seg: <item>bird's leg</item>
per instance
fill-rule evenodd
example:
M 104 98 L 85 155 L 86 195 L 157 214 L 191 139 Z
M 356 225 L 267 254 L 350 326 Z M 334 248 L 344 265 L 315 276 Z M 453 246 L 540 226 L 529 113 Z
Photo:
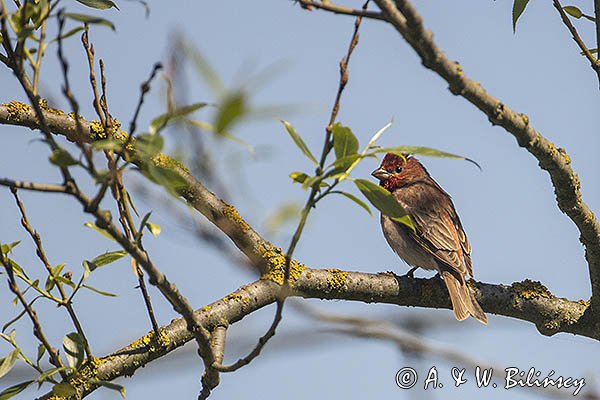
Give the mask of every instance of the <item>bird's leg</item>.
M 405 276 L 411 279 L 414 279 L 414 272 L 420 267 L 413 267 L 403 276 Z

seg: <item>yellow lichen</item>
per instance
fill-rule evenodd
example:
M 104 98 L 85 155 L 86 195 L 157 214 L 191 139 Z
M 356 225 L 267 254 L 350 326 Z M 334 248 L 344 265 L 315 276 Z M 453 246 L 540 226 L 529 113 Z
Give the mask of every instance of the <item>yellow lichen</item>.
M 150 353 L 153 353 L 163 349 L 169 346 L 171 342 L 170 339 L 164 332 L 160 331 L 157 339 L 154 331 L 149 332 L 149 333 L 133 342 L 130 346 L 134 348 L 146 347 Z
M 332 268 L 334 269 L 325 269 L 332 274 L 327 278 L 328 286 L 333 290 L 337 290 L 341 289 L 344 285 L 348 277 L 348 273 L 344 271 L 338 269 Z
M 525 125 L 529 125 L 529 118 L 526 114 L 522 113 L 520 114 L 519 115 L 525 124 Z
M 14 101 L 13 101 L 6 104 L 2 104 L 6 106 L 8 113 L 8 120 L 19 120 L 19 115 L 30 110 L 30 107 L 26 104 L 22 102 Z
M 548 142 L 547 149 L 547 151 L 550 156 L 552 156 L 557 153 L 558 150 L 552 142 Z
M 224 301 L 241 301 L 246 304 L 250 303 L 250 299 L 237 293 L 233 293 L 228 295 L 223 298 Z
M 583 306 L 588 307 L 589 307 L 591 303 L 588 299 L 588 301 L 581 299 L 577 301 L 577 303 Z
M 566 164 L 570 164 L 571 163 L 571 159 L 564 148 L 558 148 L 559 153 L 561 154 Z
M 545 298 L 552 298 L 554 297 L 548 289 L 542 284 L 538 281 L 533 281 L 529 279 L 525 279 L 524 281 L 520 282 L 514 282 L 511 286 L 516 293 L 521 297 L 527 299 L 533 299 L 542 297 Z
M 264 246 L 259 246 L 258 251 L 261 257 L 265 262 L 267 266 L 267 271 L 260 278 L 264 280 L 270 280 L 281 285 L 284 283 L 286 259 L 282 249 L 270 245 Z M 288 283 L 291 284 L 295 283 L 306 268 L 305 266 L 292 259 L 289 266 L 289 276 Z
M 204 305 L 201 309 L 202 312 L 206 312 L 210 311 L 212 307 L 209 305 L 205 306 Z
M 42 109 L 52 114 L 59 115 L 63 115 L 65 114 L 63 110 L 57 109 L 49 106 L 46 99 L 40 99 L 39 104 Z
M 90 123 L 90 130 L 94 139 L 103 139 L 107 138 L 105 130 L 102 124 L 97 120 L 92 120 Z
M 242 233 L 246 233 L 251 228 L 242 218 L 234 207 L 230 205 L 226 205 L 223 210 L 224 216 L 237 225 L 241 229 Z
M 185 171 L 189 173 L 189 170 L 182 164 L 174 158 L 167 155 L 163 153 L 158 153 L 152 158 L 152 162 L 153 162 L 155 166 L 167 169 L 170 169 L 176 167 Z

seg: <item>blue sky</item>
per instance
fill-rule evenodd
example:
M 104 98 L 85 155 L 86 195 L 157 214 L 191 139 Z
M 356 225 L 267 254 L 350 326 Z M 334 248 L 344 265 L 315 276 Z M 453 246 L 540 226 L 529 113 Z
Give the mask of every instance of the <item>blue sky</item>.
M 557 208 L 549 178 L 509 134 L 489 123 L 484 115 L 463 99 L 451 95 L 444 81 L 421 66 L 418 57 L 391 27 L 379 21 L 364 21 L 359 45 L 350 64 L 350 77 L 338 120 L 351 128 L 363 144 L 393 117 L 394 124 L 381 140 L 381 145 L 423 145 L 461 154 L 479 161 L 483 171 L 461 161 L 422 158 L 430 173 L 452 195 L 472 245 L 476 280 L 507 284 L 527 278 L 541 281 L 557 296 L 586 300 L 590 293 L 587 268 L 575 226 Z M 117 32 L 95 27 L 90 37 L 107 66 L 111 112 L 121 120 L 129 122 L 137 101 L 140 82 L 146 78 L 154 62 L 166 60 L 173 33 L 180 31 L 209 59 L 230 87 L 251 78 L 250 65 L 258 72 L 277 62 L 285 66 L 251 99 L 255 105 L 298 105 L 271 118 L 239 124 L 234 133 L 263 151 L 264 157 L 253 157 L 236 143 L 220 144 L 214 158 L 232 195 L 231 202 L 261 232 L 265 218 L 283 202 L 303 202 L 307 195 L 287 177 L 292 170 L 309 170 L 310 164 L 290 141 L 277 118 L 291 121 L 315 153 L 319 151 L 337 85 L 339 60 L 345 52 L 354 24 L 353 18 L 303 10 L 290 1 L 238 2 L 152 1 L 149 19 L 137 3 L 121 1 L 120 9 L 100 13 L 117 24 Z M 510 1 L 415 2 L 447 57 L 461 62 L 464 72 L 517 111 L 527 114 L 535 128 L 569 153 L 581 180 L 584 199 L 593 210 L 599 210 L 597 112 L 599 104 L 597 79 L 551 5 L 532 1 L 513 35 Z M 224 376 L 212 399 L 252 397 L 300 399 L 309 396 L 352 398 L 375 397 L 453 399 L 484 393 L 489 398 L 529 399 L 536 396 L 528 390 L 477 389 L 473 383 L 454 389 L 450 383 L 442 389 L 401 391 L 394 383 L 395 371 L 409 365 L 424 373 L 434 364 L 448 376 L 451 366 L 433 358 L 417 360 L 403 356 L 392 344 L 323 333 L 323 327 L 288 307 L 279 333 L 251 366 Z M 550 338 L 541 336 L 532 324 L 493 315 L 485 328 L 475 321 L 455 322 L 450 311 L 311 300 L 310 305 L 334 312 L 399 321 L 415 315 L 436 325 L 421 335 L 497 364 L 585 378 L 590 388 L 598 375 L 598 345 L 591 339 L 562 334 Z M 368 272 L 394 271 L 401 275 L 408 269 L 386 245 L 377 220 L 343 198 L 327 198 L 313 213 L 294 256 L 311 267 L 331 267 Z M 198 308 L 219 298 L 254 278 L 179 227 L 159 205 L 138 200 L 138 207 L 149 211 L 164 230 L 158 239 L 147 238 L 146 246 L 156 263 Z M 150 329 L 128 262 L 124 260 L 94 273 L 89 284 L 118 293 L 119 298 L 107 300 L 92 294 L 83 294 L 76 306 L 97 355 L 108 354 Z M 81 225 L 89 219 L 72 200 L 61 196 L 21 193 L 32 223 L 40 231 L 51 260 L 79 273 L 81 260 L 114 249 L 114 245 Z M 129 398 L 196 398 L 202 366 L 190 345 L 118 382 L 126 386 Z M 46 163 L 48 152 L 35 131 L 1 126 L 1 176 L 51 182 L 58 181 L 60 175 Z M 16 207 L 8 190 L 0 190 L 0 242 L 23 240 L 14 257 L 33 271 L 38 268 L 28 236 L 19 228 Z M 274 309 L 270 307 L 248 317 L 230 329 L 226 359 L 232 361 L 248 352 L 270 323 Z M 86 116 L 93 116 L 80 44 L 75 38 L 65 49 L 72 56 L 71 81 Z M 70 329 L 61 309 L 37 303 L 52 342 L 58 345 Z M 64 107 L 54 49 L 49 49 L 43 92 Z M 161 84 L 156 82 L 139 119 L 142 131 L 153 117 L 164 111 Z M 202 79 L 190 70 L 188 91 L 191 101 L 215 101 Z M 1 102 L 24 98 L 7 69 L 0 69 Z M 158 320 L 164 325 L 176 316 L 169 305 L 153 290 Z M 27 348 L 35 349 L 28 320 L 17 323 L 17 339 Z M 5 288 L 0 293 L 0 315 L 4 321 L 17 312 Z M 378 162 L 366 159 L 354 172 L 355 177 L 367 178 Z M 271 238 L 282 247 L 289 245 L 290 226 Z M 592 24 L 576 21 L 584 38 L 593 43 Z M 98 390 L 89 399 L 115 398 L 119 395 Z M 199 113 L 198 119 L 210 119 L 210 109 Z M 9 374 L 1 382 L 15 383 L 16 376 Z M 33 390 L 17 398 L 33 398 Z M 9 348 L 0 343 L 0 354 Z

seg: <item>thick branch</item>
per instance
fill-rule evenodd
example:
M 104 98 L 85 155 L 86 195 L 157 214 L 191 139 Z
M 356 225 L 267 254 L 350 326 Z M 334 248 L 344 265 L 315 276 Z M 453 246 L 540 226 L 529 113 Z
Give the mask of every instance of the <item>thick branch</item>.
M 295 275 L 291 284 L 294 295 L 306 298 L 334 299 L 413 306 L 450 309 L 451 305 L 443 282 L 439 278 L 423 279 L 413 279 L 406 277 L 398 277 L 388 273 L 372 274 L 334 270 L 321 270 L 305 268 Z M 527 281 L 510 286 L 479 283 L 473 283 L 478 301 L 487 312 L 508 316 L 533 322 L 542 334 L 551 335 L 557 332 L 568 332 L 600 340 L 600 334 L 585 322 L 584 314 L 587 307 L 583 301 L 576 302 L 555 297 L 539 283 Z M 80 374 L 102 380 L 110 381 L 123 376 L 131 376 L 136 370 L 174 350 L 194 338 L 187 329 L 185 321 L 179 317 L 161 329 L 161 340 L 156 340 L 152 332 L 110 355 L 99 359 L 95 366 L 86 366 Z M 230 325 L 265 306 L 276 302 L 280 285 L 270 279 L 262 279 L 245 286 L 219 300 L 196 311 L 196 320 L 210 331 L 225 324 Z M 80 388 L 84 396 L 97 388 L 94 384 L 87 382 Z
M 454 94 L 462 96 L 486 114 L 492 124 L 501 126 L 515 137 L 519 145 L 531 153 L 537 160 L 541 168 L 548 172 L 554 187 L 558 206 L 576 225 L 580 233 L 580 240 L 585 247 L 592 289 L 592 308 L 600 313 L 600 224 L 581 196 L 579 178 L 570 165 L 571 159 L 563 149 L 558 148 L 530 125 L 528 117 L 523 114 L 519 114 L 490 94 L 477 82 L 467 77 L 458 63 L 449 60 L 433 40 L 433 34 L 423 26 L 421 17 L 411 3 L 406 0 L 375 0 L 388 20 L 421 57 L 423 65 L 437 73 L 448 82 L 450 91 Z

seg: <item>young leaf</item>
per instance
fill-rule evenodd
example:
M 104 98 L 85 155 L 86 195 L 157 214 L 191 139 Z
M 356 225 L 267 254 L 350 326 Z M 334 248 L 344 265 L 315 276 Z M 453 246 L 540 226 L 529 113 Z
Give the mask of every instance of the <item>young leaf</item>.
M 583 13 L 578 7 L 574 6 L 566 6 L 562 8 L 564 11 L 575 18 L 579 19 L 580 18 L 583 16 Z
M 34 382 L 33 380 L 29 380 L 10 387 L 6 389 L 0 393 L 0 400 L 7 400 L 15 396 L 24 390 Z
M 280 120 L 284 125 L 286 130 L 294 142 L 297 146 L 315 165 L 319 164 L 316 159 L 311 152 L 306 144 L 300 136 L 292 125 L 286 121 Z
M 55 385 L 52 389 L 52 394 L 60 398 L 70 398 L 77 395 L 77 391 L 73 385 L 69 383 L 65 382 L 60 382 Z
M 161 227 L 157 224 L 149 222 L 147 222 L 146 225 L 147 229 L 151 232 L 154 237 L 158 237 L 160 235 L 161 231 Z
M 514 0 L 512 12 L 513 32 L 516 32 L 516 25 L 519 18 L 521 16 L 525 9 L 529 1 L 530 0 Z
M 92 229 L 95 230 L 112 241 L 115 242 L 115 240 L 107 231 L 103 229 L 98 227 L 94 222 L 88 222 L 84 223 L 84 226 Z
M 19 355 L 20 351 L 17 347 L 14 350 L 9 353 L 6 357 L 0 360 L 0 378 L 10 371 L 14 365 Z
M 396 146 L 394 147 L 381 148 L 377 148 L 370 154 L 385 153 L 391 153 L 399 155 L 405 157 L 407 153 L 413 155 L 421 155 L 433 157 L 444 158 L 458 159 L 467 161 L 472 163 L 478 167 L 481 171 L 481 168 L 478 163 L 471 159 L 463 156 L 443 151 L 428 147 L 420 146 Z
M 127 398 L 126 397 L 126 388 L 121 385 L 116 384 L 108 381 L 94 380 L 93 382 L 99 385 L 112 390 L 118 391 L 123 399 Z
M 141 155 L 145 157 L 150 158 L 154 156 L 160 152 L 163 148 L 164 144 L 164 139 L 161 135 L 157 134 L 142 134 L 137 137 L 136 144 L 136 149 Z
M 19 244 L 20 244 L 21 241 L 16 241 L 9 244 L 2 244 L 0 247 L 2 254 L 7 254 L 15 247 Z
M 80 3 L 92 8 L 103 10 L 106 9 L 113 7 L 119 10 L 118 6 L 112 1 L 108 0 L 76 0 Z
M 91 286 L 84 284 L 81 286 L 101 295 L 109 297 L 118 297 L 118 295 L 110 292 L 103 291 Z
M 72 332 L 67 334 L 63 340 L 63 347 L 65 351 L 69 366 L 77 370 L 83 361 L 85 356 L 84 351 L 84 342 L 83 338 L 77 332 Z
M 226 131 L 231 126 L 241 117 L 248 112 L 247 107 L 247 102 L 245 93 L 241 91 L 237 91 L 228 95 L 219 106 L 219 110 L 215 118 L 214 125 L 217 133 L 221 133 Z
M 60 167 L 66 167 L 78 164 L 78 161 L 73 158 L 65 149 L 59 148 L 54 150 L 49 159 L 51 163 Z
M 306 180 L 310 178 L 311 177 L 307 174 L 303 172 L 293 172 L 288 176 L 295 182 L 303 184 Z
M 110 21 L 103 18 L 98 17 L 84 14 L 74 13 L 64 13 L 63 15 L 68 18 L 72 19 L 76 21 L 91 24 L 96 24 L 106 26 L 110 28 L 114 31 L 116 31 L 115 25 Z
M 196 103 L 186 106 L 181 107 L 169 112 L 162 114 L 155 118 L 151 121 L 149 130 L 152 135 L 159 132 L 172 120 L 186 116 L 208 105 L 208 103 L 201 102 L 203 103 Z
M 414 230 L 414 226 L 403 208 L 400 204 L 392 195 L 389 191 L 378 185 L 370 181 L 356 178 L 355 183 L 357 187 L 369 201 L 375 207 L 384 214 L 395 220 L 408 226 Z
M 350 128 L 343 126 L 339 123 L 335 123 L 332 129 L 334 149 L 336 155 L 336 159 L 340 159 L 357 153 L 359 144 L 357 139 L 353 133 Z
M 36 362 L 39 366 L 39 363 L 44 354 L 45 354 L 46 350 L 45 346 L 43 344 L 39 344 L 41 345 L 38 345 L 36 361 Z
M 94 258 L 90 263 L 90 270 L 92 271 L 99 267 L 105 266 L 120 259 L 128 254 L 125 250 L 117 250 L 119 251 L 107 252 L 102 254 Z

